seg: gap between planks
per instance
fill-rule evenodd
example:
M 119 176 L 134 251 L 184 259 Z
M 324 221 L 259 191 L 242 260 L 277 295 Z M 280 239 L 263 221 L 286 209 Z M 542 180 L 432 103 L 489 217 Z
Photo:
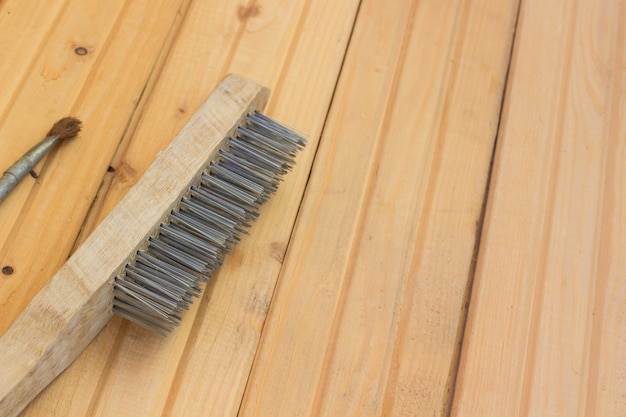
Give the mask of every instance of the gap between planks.
M 308 349 L 307 345 L 306 336 L 301 337 L 303 340 L 298 343 L 290 341 L 294 337 L 299 337 L 298 331 L 293 332 L 289 330 L 290 324 L 284 324 L 284 330 L 285 336 L 281 339 L 285 339 L 280 343 L 276 342 L 273 346 L 265 348 L 261 345 L 260 356 L 265 356 L 264 360 L 256 359 L 252 377 L 256 380 L 249 384 L 247 395 L 247 401 L 244 399 L 244 406 L 242 414 L 251 413 L 261 413 L 272 414 L 280 411 L 289 414 L 296 414 L 300 413 L 307 414 L 311 412 L 310 410 L 319 411 L 318 407 L 323 410 L 329 410 L 329 406 L 345 407 L 345 408 L 358 407 L 359 403 L 352 403 L 349 401 L 366 401 L 361 399 L 354 399 L 349 397 L 349 395 L 359 395 L 353 393 L 344 385 L 338 384 L 337 380 L 338 376 L 335 376 L 335 370 L 343 379 L 347 371 L 341 368 L 341 360 L 333 365 L 328 365 L 328 360 L 320 359 L 321 364 L 321 369 L 325 369 L 329 366 L 334 366 L 333 371 L 333 377 L 327 380 L 323 380 L 323 375 L 329 375 L 322 370 L 322 376 L 318 375 L 315 370 L 308 369 L 317 366 L 313 365 L 304 364 L 301 358 L 305 357 L 309 358 L 309 362 L 314 360 L 317 365 L 317 354 L 312 351 L 313 349 Z M 327 288 L 329 285 L 326 272 L 323 268 L 316 268 L 316 265 L 319 266 L 323 264 L 344 262 L 343 260 L 335 259 L 318 259 L 319 262 L 315 262 L 310 265 L 303 265 L 297 261 L 295 261 L 289 256 L 286 260 L 287 266 L 282 271 L 291 271 L 292 268 L 294 273 L 290 273 L 285 272 L 285 276 L 282 276 L 277 289 L 276 301 L 272 303 L 271 315 L 266 324 L 266 328 L 269 326 L 275 327 L 279 325 L 276 320 L 285 322 L 293 320 L 298 321 L 302 327 L 315 327 L 314 323 L 310 325 L 301 319 L 292 319 L 292 314 L 300 315 L 299 307 L 294 305 L 293 309 L 286 307 L 278 313 L 275 312 L 277 303 L 282 302 L 289 303 L 289 297 L 301 297 L 301 293 L 296 294 L 294 287 L 298 284 L 293 284 L 285 283 L 286 277 L 288 275 L 298 276 L 302 274 L 306 274 L 310 273 L 308 266 L 314 270 L 313 275 L 318 278 L 309 277 L 309 280 L 306 277 L 301 279 L 302 283 L 310 280 L 321 280 L 323 277 L 323 282 L 317 282 L 320 288 L 319 293 L 324 289 L 327 291 L 334 291 L 334 288 Z M 333 159 L 338 158 L 332 155 L 340 145 L 341 140 L 330 145 L 326 145 L 325 148 L 332 148 L 329 150 L 324 148 L 324 153 L 319 156 L 316 160 L 316 165 L 313 171 L 313 176 L 320 175 L 319 173 L 326 170 L 325 162 L 328 156 L 329 170 L 333 168 Z M 321 401 L 321 406 L 319 401 L 312 405 L 309 404 L 311 398 L 306 392 L 311 391 L 297 382 L 303 380 L 310 381 L 317 381 L 319 385 L 315 385 L 319 388 L 323 386 L 326 390 L 327 398 Z M 303 221 L 300 220 L 296 233 L 295 240 L 292 245 L 297 244 L 299 240 L 310 241 L 315 232 L 313 229 L 303 230 L 307 227 L 302 225 Z M 326 308 L 327 300 L 322 296 L 316 297 L 313 295 L 316 290 L 312 289 L 311 300 L 298 300 L 294 302 L 314 305 L 319 313 L 320 305 Z M 316 184 L 322 188 L 332 188 L 327 191 L 330 193 L 342 184 L 331 184 L 331 180 L 321 180 L 316 177 Z M 280 330 L 272 330 L 271 328 L 266 331 L 265 328 L 262 343 L 266 340 L 274 340 L 281 337 Z M 347 80 L 341 81 L 342 88 L 341 90 L 343 94 L 345 89 L 349 90 L 352 82 L 350 78 L 351 73 L 344 68 L 342 75 L 342 79 L 347 78 Z M 338 103 L 336 112 L 334 118 L 341 118 L 342 112 L 348 112 L 349 105 L 342 106 L 343 103 Z M 317 197 L 321 199 L 317 203 L 317 207 L 308 208 L 306 212 L 312 212 L 316 213 L 320 211 L 319 208 L 323 208 L 321 201 L 322 197 Z M 482 204 L 482 198 L 484 194 L 484 182 L 481 187 L 481 191 L 479 195 L 477 204 L 478 206 L 477 212 L 479 212 Z M 315 316 L 315 321 L 322 323 L 328 319 L 325 312 L 322 318 L 318 312 Z M 456 97 L 446 104 L 451 105 L 464 102 L 463 97 Z M 496 100 L 498 104 L 494 104 L 495 114 L 495 120 L 497 120 L 498 110 L 498 105 L 501 101 L 501 95 L 498 95 Z M 441 403 L 436 404 L 425 401 L 427 407 L 435 409 L 441 407 Z M 339 311 L 337 308 L 347 308 L 345 307 L 337 307 L 333 310 L 333 304 L 328 307 L 330 311 L 327 315 L 332 315 Z M 315 334 L 311 337 L 317 336 L 322 337 L 326 340 L 325 333 L 320 336 L 321 330 L 317 333 L 315 333 L 318 329 L 310 329 L 310 332 Z M 342 404 L 338 397 L 343 393 L 348 395 L 348 399 Z M 487 166 L 492 152 L 493 141 L 486 156 Z M 347 270 L 349 262 L 351 261 L 347 260 L 345 265 L 336 266 L 342 271 Z M 300 366 L 294 364 L 290 370 L 284 370 L 286 364 L 299 362 Z M 397 410 L 407 409 L 405 407 L 409 405 L 410 401 L 406 404 L 402 404 L 400 400 Z M 346 233 L 352 233 L 357 226 L 345 226 L 347 230 Z M 334 242 L 335 238 L 344 239 L 339 236 L 326 236 L 327 240 Z M 367 44 L 369 51 L 375 50 L 376 43 Z M 306 199 L 313 198 L 311 195 L 316 191 L 321 191 L 311 189 L 311 193 L 307 193 Z M 333 129 L 325 130 L 325 135 L 333 136 Z M 447 366 L 444 376 L 448 377 L 450 362 L 447 362 Z M 369 143 L 360 143 L 359 149 L 353 151 L 360 150 L 360 147 L 370 147 Z M 354 192 L 354 198 L 361 200 L 361 193 Z M 380 126 L 376 125 L 370 131 L 378 133 Z M 379 100 L 370 99 L 368 102 L 378 103 L 378 101 L 382 101 L 380 97 L 376 96 Z M 341 183 L 352 191 L 349 186 L 350 180 L 345 180 L 346 184 Z M 372 67 L 362 62 L 360 68 Z M 506 56 L 506 49 L 511 47 L 507 44 L 502 53 Z M 276 353 L 271 353 L 267 354 L 264 352 L 275 352 L 277 349 L 284 354 Z M 503 72 L 506 69 L 507 57 L 502 68 Z M 352 204 L 351 202 L 345 210 L 351 210 Z M 390 391 L 393 396 L 399 391 L 394 390 Z M 342 343 L 346 344 L 345 336 L 342 336 Z M 407 400 L 409 396 L 407 393 L 406 398 L 398 397 L 402 400 Z M 366 137 L 374 133 L 367 134 L 363 131 L 363 136 Z M 408 351 L 405 349 L 401 349 L 401 355 Z M 407 385 L 402 385 L 402 388 L 412 389 Z M 296 252 L 297 248 L 292 249 L 289 254 Z M 272 319 L 277 314 L 281 319 Z M 261 363 L 268 360 L 268 355 L 270 356 L 269 363 Z M 344 246 L 349 247 L 351 243 L 347 242 Z M 308 253 L 314 249 L 309 248 L 309 250 L 304 252 Z M 357 383 L 362 380 L 357 377 L 356 381 Z M 326 138 L 326 143 L 333 140 Z M 288 393 L 282 393 L 281 390 L 286 390 Z M 495 130 L 491 139 L 495 138 Z M 293 376 L 293 384 L 289 381 Z M 469 252 L 475 246 L 472 244 Z M 306 253 L 301 256 L 306 259 Z M 354 284 L 344 284 L 350 287 Z M 339 343 L 336 340 L 329 343 Z M 483 16 L 477 12 L 476 16 Z M 344 252 L 343 245 L 340 252 Z M 430 62 L 426 59 L 423 59 L 424 62 Z M 473 224 L 474 228 L 471 230 L 475 231 L 475 224 Z M 316 225 L 321 228 L 321 223 Z M 468 62 L 468 68 L 472 67 Z M 342 137 L 342 141 L 348 138 Z M 336 177 L 334 181 L 340 181 Z M 342 198 L 339 194 L 336 198 Z M 404 358 L 407 362 L 410 358 Z M 260 372 L 258 368 L 264 368 Z M 268 342 L 271 346 L 273 341 Z M 392 409 L 394 405 L 390 402 Z M 419 106 L 419 99 L 416 105 Z M 308 205 L 315 204 L 315 201 Z M 356 221 L 353 218 L 350 222 Z M 480 11 L 480 6 L 476 8 Z M 516 16 L 513 12 L 511 16 Z M 503 90 L 498 90 L 501 94 Z M 315 223 L 315 218 L 311 221 Z M 371 404 L 367 400 L 366 404 Z M 367 411 L 372 411 L 368 407 Z M 356 157 L 352 154 L 351 158 Z M 509 17 L 507 9 L 507 18 Z M 352 277 L 346 277 L 347 280 Z M 312 339 L 307 341 L 311 343 Z M 338 409 L 332 409 L 336 412 Z M 370 11 L 373 16 L 375 14 Z M 515 12 L 516 9 L 511 9 Z M 371 97 L 374 97 L 373 92 Z M 356 204 L 357 208 L 360 205 Z M 365 214 L 366 218 L 369 215 Z M 271 336 L 266 335 L 271 333 Z M 318 343 L 316 338 L 315 343 Z M 507 27 L 505 30 L 511 28 Z M 293 280 L 295 278 L 289 278 Z M 298 287 L 300 291 L 302 289 Z M 359 383 L 359 389 L 361 388 Z M 404 311 L 402 314 L 405 315 Z M 310 389 L 315 390 L 315 388 Z M 472 23 L 476 24 L 477 22 Z
M 320 137 L 323 137 L 333 105 L 336 96 L 338 84 L 346 62 L 346 58 L 353 38 L 355 28 L 358 21 L 363 0 L 359 0 L 357 4 L 353 21 L 344 51 L 325 115 L 320 130 Z M 300 199 L 293 224 L 286 245 L 285 258 L 289 256 L 290 249 L 296 226 L 300 220 L 302 209 L 310 183 L 312 172 L 310 168 L 305 182 L 303 192 Z M 315 165 L 316 159 L 318 155 L 319 145 L 319 140 L 314 148 L 311 165 Z M 247 390 L 253 367 L 250 367 L 243 390 L 245 393 Z M 270 299 L 270 307 L 278 286 L 278 282 L 273 288 Z M 259 348 L 260 344 L 257 344 L 252 362 L 255 362 L 259 353 Z M 243 403 L 243 395 L 239 402 L 237 413 L 239 416 Z M 274 89 L 273 93 L 279 95 L 282 85 L 280 84 Z M 265 320 L 261 328 L 260 335 L 262 337 L 267 320 Z M 278 272 L 279 279 L 283 272 L 284 262 Z M 271 114 L 272 106 L 272 101 L 268 106 L 268 114 Z M 284 66 L 280 79 L 284 76 L 286 66 Z M 289 58 L 293 56 L 292 48 L 290 47 Z
M 153 65 L 137 100 L 135 107 L 130 115 L 121 135 L 116 149 L 112 156 L 109 168 L 104 175 L 101 183 L 85 216 L 69 255 L 73 253 L 80 244 L 84 241 L 106 214 L 102 212 L 102 203 L 105 199 L 111 185 L 116 167 L 119 167 L 122 163 L 124 155 L 135 132 L 136 127 L 144 113 L 145 107 L 160 76 L 175 40 L 188 12 L 192 0 L 183 0 L 170 27 Z
M 177 4 L 152 6 L 149 11 L 144 8 L 145 2 L 112 2 L 103 7 L 99 4 L 93 20 L 83 19 L 97 5 L 76 1 L 58 18 L 52 14 L 49 18 L 59 22 L 49 36 L 30 73 L 23 75 L 26 80 L 10 110 L 10 116 L 2 126 L 3 135 L 14 149 L 25 144 L 18 137 L 33 140 L 50 127 L 50 117 L 74 110 L 81 101 L 84 105 L 76 115 L 84 121 L 84 128 L 78 140 L 63 144 L 64 149 L 45 161 L 45 174 L 36 181 L 28 177 L 2 205 L 0 223 L 11 226 L 1 227 L 3 243 L 0 252 L 3 264 L 15 265 L 15 273 L 8 279 L 3 279 L 0 294 L 5 314 L 0 324 L 4 331 L 32 297 L 66 259 L 100 183 L 101 175 L 106 169 L 106 155 L 113 153 L 116 143 L 107 139 L 118 137 L 119 129 L 134 106 L 132 102 L 148 74 L 164 32 L 157 29 L 169 26 L 173 17 L 168 11 L 177 9 Z M 84 56 L 77 56 L 73 49 L 76 44 L 86 45 L 90 52 Z M 128 19 L 133 13 L 142 15 L 140 19 Z M 107 47 L 101 43 L 115 42 L 115 47 Z M 84 94 L 91 94 L 92 100 L 84 101 Z M 117 27 L 122 33 L 110 34 Z M 143 51 L 142 55 L 136 53 L 137 47 Z M 86 80 L 99 80 L 90 85 Z M 134 37 L 125 38 L 129 31 Z
M 545 3 L 529 1 L 524 2 L 515 65 L 519 75 L 510 82 L 513 93 L 507 100 L 503 140 L 496 163 L 494 184 L 481 257 L 470 323 L 472 328 L 464 354 L 455 411 L 459 415 L 494 413 L 501 415 L 533 415 L 546 414 L 573 415 L 623 415 L 624 404 L 623 335 L 623 313 L 615 306 L 624 304 L 619 275 L 625 266 L 616 255 L 624 236 L 620 211 L 624 207 L 616 192 L 624 174 L 616 160 L 624 150 L 619 121 L 623 108 L 619 92 L 623 84 L 624 38 L 623 27 L 626 11 L 622 2 L 576 3 L 573 9 L 571 2 Z M 479 394 L 476 386 L 493 393 L 488 397 Z M 564 25 L 554 28 L 554 21 L 564 17 Z M 539 38 L 542 48 L 537 49 L 535 43 Z M 500 386 L 491 381 L 504 381 Z
M 492 153 L 490 160 L 482 203 L 480 211 L 479 218 L 476 223 L 476 231 L 475 242 L 468 277 L 468 281 L 465 293 L 463 297 L 465 302 L 461 311 L 461 316 L 459 320 L 462 324 L 459 329 L 457 348 L 456 359 L 452 364 L 449 383 L 447 384 L 450 393 L 445 408 L 445 416 L 450 417 L 452 412 L 452 405 L 456 388 L 456 384 L 467 326 L 467 316 L 470 305 L 472 291 L 482 239 L 483 229 L 485 225 L 485 218 L 491 186 L 493 170 L 501 124 L 504 116 L 504 105 L 508 94 L 509 80 L 513 63 L 513 52 L 515 45 L 516 38 L 521 6 L 521 0 L 518 3 L 513 26 L 513 30 L 506 73 L 504 79 L 504 89 L 501 98 L 500 109 Z

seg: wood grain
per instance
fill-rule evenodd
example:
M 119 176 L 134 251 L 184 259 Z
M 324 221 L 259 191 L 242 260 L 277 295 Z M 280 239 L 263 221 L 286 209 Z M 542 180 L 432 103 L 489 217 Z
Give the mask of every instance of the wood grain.
M 239 415 L 443 415 L 447 409 L 451 371 L 455 366 L 476 234 L 495 136 L 517 9 L 517 2 L 396 2 L 393 7 L 377 1 L 363 1 L 302 208 L 270 311 Z
M 625 294 L 623 253 L 625 235 L 624 164 L 624 69 L 626 7 L 622 1 L 559 1 L 548 3 L 530 0 L 522 3 L 519 28 L 494 168 L 494 175 L 482 241 L 452 416 L 498 415 L 503 416 L 604 416 L 625 414 L 626 358 Z
M 20 91 L 25 73 L 29 71 L 37 57 L 40 47 L 46 43 L 47 35 L 67 2 L 63 0 L 50 1 L 45 3 L 35 0 L 11 0 L 0 3 L 0 48 L 3 58 L 0 64 L 0 83 L 3 93 L 0 99 L 0 121 L 4 120 L 12 102 Z M 4 165 L 5 159 L 8 155 L 2 155 L 0 161 Z
M 196 1 L 191 3 L 164 67 L 146 102 L 142 116 L 133 122 L 112 163 L 115 171 L 109 174 L 92 209 L 87 225 L 95 225 L 140 176 L 145 168 L 199 103 L 204 90 L 211 89 L 224 71 L 241 73 L 271 86 L 274 92 L 267 111 L 270 115 L 309 134 L 311 143 L 279 191 L 264 208 L 260 219 L 244 242 L 229 257 L 214 281 L 209 285 L 202 303 L 195 303 L 176 333 L 164 340 L 115 318 L 76 362 L 30 406 L 25 415 L 39 415 L 51 410 L 63 415 L 69 412 L 75 415 L 193 415 L 205 412 L 223 415 L 236 415 L 270 300 L 324 121 L 352 26 L 357 2 L 265 2 L 261 5 L 250 4 L 244 13 L 237 2 Z M 203 318 L 193 323 L 199 309 Z M 135 390 L 139 380 L 142 387 L 141 394 Z M 186 68 L 185 77 L 181 76 L 181 67 Z M 320 19 L 328 24 L 319 26 Z
M 132 187 L 226 73 L 236 72 L 273 89 L 266 113 L 308 134 L 311 143 L 240 247 L 236 249 L 172 337 L 159 338 L 115 317 L 75 361 L 26 410 L 22 416 L 368 415 L 503 416 L 565 415 L 610 416 L 625 414 L 626 376 L 624 309 L 625 186 L 623 114 L 625 6 L 620 1 L 408 0 L 385 2 L 370 0 L 194 0 L 158 1 L 0 0 L 0 167 L 6 166 L 39 139 L 56 119 L 71 113 L 85 121 L 82 136 L 56 149 L 36 170 L 40 178 L 27 178 L 0 207 L 0 266 L 14 266 L 13 275 L 0 275 L 1 335 L 23 308 Z M 520 2 L 514 54 L 510 49 Z M 507 96 L 500 103 L 509 64 Z M 492 182 L 484 196 L 493 156 Z M 499 123 L 497 154 L 491 154 Z M 82 45 L 88 54 L 79 56 L 73 51 Z
M 154 232 L 193 184 L 197 184 L 200 176 L 226 139 L 242 125 L 247 115 L 257 110 L 262 111 L 269 97 L 269 90 L 238 76 L 229 75 L 219 85 L 171 143 L 154 161 L 143 176 L 124 198 L 27 306 L 0 340 L 0 368 L 5 370 L 0 390 L 0 411 L 2 415 L 15 416 L 46 386 L 78 356 L 112 316 L 113 281 L 134 254 Z
M 140 97 L 180 3 L 176 2 L 125 2 L 120 0 L 108 2 L 104 6 L 99 2 L 72 1 L 66 4 L 40 46 L 41 51 L 22 76 L 21 85 L 6 109 L 0 129 L 1 162 L 7 166 L 27 149 L 42 138 L 56 120 L 69 113 L 83 119 L 84 129 L 79 137 L 53 150 L 37 170 L 39 179 L 27 177 L 0 207 L 0 264 L 12 266 L 14 273 L 0 280 L 0 303 L 3 313 L 0 322 L 0 335 L 4 332 L 27 303 L 67 259 L 115 150 Z M 87 49 L 87 55 L 77 55 L 73 50 L 80 45 Z

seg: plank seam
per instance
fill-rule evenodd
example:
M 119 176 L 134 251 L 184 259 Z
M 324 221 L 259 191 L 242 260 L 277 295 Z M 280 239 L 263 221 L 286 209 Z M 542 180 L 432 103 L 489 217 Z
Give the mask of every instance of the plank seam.
M 139 122 L 142 117 L 147 103 L 161 74 L 171 50 L 179 33 L 190 6 L 191 0 L 182 0 L 178 13 L 179 18 L 174 18 L 164 42 L 156 57 L 154 66 L 150 70 L 143 87 L 138 97 L 135 107 L 130 115 L 118 142 L 117 148 L 113 153 L 110 161 L 109 166 L 113 166 L 115 160 L 120 158 L 127 150 L 135 130 Z M 67 258 L 73 253 L 87 236 L 85 233 L 90 233 L 94 226 L 97 216 L 98 202 L 104 200 L 110 188 L 111 182 L 104 176 L 98 189 L 86 213 L 82 224 Z
M 285 259 L 289 256 L 290 249 L 290 245 L 294 236 L 296 227 L 300 220 L 303 204 L 309 189 L 314 164 L 319 150 L 320 144 L 325 132 L 336 95 L 338 89 L 339 81 L 344 70 L 348 52 L 352 43 L 353 37 L 360 13 L 363 0 L 359 0 L 356 9 L 355 13 L 339 68 L 324 118 L 320 132 L 320 139 L 317 143 L 313 153 L 312 163 L 305 182 L 303 193 L 297 208 L 294 223 L 286 243 Z M 259 353 L 260 344 L 258 342 L 252 362 L 253 365 L 248 373 L 244 387 L 242 398 L 240 400 L 236 415 L 240 415 L 242 406 L 248 389 L 251 375 Z M 269 299 L 269 309 L 266 318 L 269 316 L 273 300 L 277 290 L 283 270 L 285 264 L 282 264 L 278 273 L 278 279 L 276 284 L 273 289 Z M 263 339 L 263 335 L 265 328 L 266 320 L 264 320 L 261 327 L 259 340 Z
M 476 273 L 477 265 L 483 233 L 488 202 L 492 184 L 492 177 L 495 158 L 498 145 L 506 100 L 510 92 L 510 78 L 513 60 L 521 8 L 521 3 L 525 0 L 519 0 L 513 25 L 513 31 L 510 46 L 508 63 L 504 79 L 504 88 L 501 95 L 500 110 L 489 167 L 486 180 L 482 204 L 480 213 L 476 223 L 474 246 L 468 276 L 467 284 L 464 296 L 465 302 L 460 312 L 460 324 L 457 336 L 457 344 L 456 361 L 451 363 L 450 378 L 447 385 L 450 388 L 444 415 L 450 417 L 452 413 L 452 406 L 456 390 L 457 380 L 461 359 L 461 354 L 467 326 L 467 319 L 470 303 L 473 284 Z
M 26 76 L 21 77 L 14 89 L 5 109 L 0 109 L 0 124 L 4 123 L 16 99 L 22 90 L 28 79 L 28 74 L 32 74 L 40 56 L 39 54 L 34 54 L 25 69 Z M 52 32 L 59 26 L 58 23 L 68 6 L 69 0 L 66 0 L 62 6 L 54 17 L 50 26 L 46 31 L 40 42 L 35 47 L 40 51 L 49 41 Z M 11 236 L 16 236 L 18 231 L 25 220 L 25 215 L 23 214 L 16 218 L 6 241 L 2 242 L 0 249 L 0 257 L 4 257 L 10 244 Z M 35 181 L 30 185 L 30 189 L 20 209 L 22 213 L 26 213 L 32 204 L 33 194 L 39 187 L 39 181 Z M 50 153 L 40 161 L 38 165 L 40 167 L 39 175 L 40 177 L 45 167 L 46 161 L 52 156 Z M 0 307 L 4 306 L 7 303 L 1 303 Z
M 136 127 L 143 114 L 145 103 L 149 101 L 153 88 L 161 74 L 162 70 L 187 13 L 191 0 L 182 0 L 178 13 L 179 18 L 174 18 L 164 42 L 156 56 L 155 63 L 149 72 L 138 98 L 135 106 L 130 115 L 118 142 L 116 150 L 113 152 L 110 164 L 121 154 L 125 152 Z M 91 220 L 95 222 L 97 215 L 98 201 L 103 200 L 109 190 L 110 183 L 104 177 L 87 211 L 71 248 L 67 255 L 68 259 L 88 236 L 95 225 Z M 99 377 L 97 387 L 87 409 L 89 415 L 94 415 L 96 407 L 101 400 L 102 392 L 101 388 L 109 378 L 110 371 L 113 367 L 109 365 L 115 362 L 118 355 L 121 341 L 126 334 L 127 325 L 118 321 L 113 321 L 108 325 L 113 325 L 118 327 L 115 339 L 115 346 L 106 358 L 107 364 Z
M 430 136 L 433 143 L 431 151 L 432 155 L 428 163 L 428 168 L 423 171 L 427 173 L 426 177 L 421 218 L 429 219 L 432 212 L 436 183 L 439 175 L 442 158 L 442 152 L 447 132 L 448 104 L 451 100 L 451 96 L 458 79 L 459 66 L 454 64 L 456 57 L 460 55 L 467 30 L 469 10 L 473 1 L 469 1 L 459 7 L 455 14 L 453 29 L 450 39 L 450 47 L 445 59 L 446 63 L 444 71 L 445 84 L 442 88 L 442 93 L 438 100 L 438 112 L 436 118 L 439 122 Z M 422 254 L 425 248 L 428 230 L 431 226 L 428 222 L 418 218 L 418 224 L 415 242 L 412 246 L 410 252 L 414 254 L 409 261 L 408 271 L 404 272 L 402 287 L 403 291 L 398 294 L 398 308 L 393 320 L 395 334 L 392 349 L 391 367 L 389 367 L 385 390 L 382 401 L 381 415 L 391 415 L 396 407 L 396 398 L 395 394 L 398 390 L 400 369 L 399 362 L 405 348 L 402 342 L 407 332 L 408 319 L 413 313 L 414 304 L 406 294 L 415 294 L 417 282 L 413 279 L 406 278 L 415 275 L 423 260 Z M 443 412 L 445 404 L 441 404 L 441 411 Z
M 411 38 L 415 23 L 415 17 L 420 3 L 419 0 L 412 0 L 408 9 L 406 22 L 402 36 L 402 40 L 393 67 L 393 72 L 388 82 L 389 87 L 386 98 L 386 102 L 373 145 L 375 149 L 367 166 L 367 171 L 364 177 L 367 184 L 363 192 L 354 230 L 354 235 L 346 252 L 348 254 L 346 263 L 339 288 L 337 300 L 331 326 L 329 330 L 329 342 L 326 346 L 319 381 L 316 385 L 312 408 L 312 415 L 320 415 L 323 399 L 323 387 L 327 386 L 324 382 L 329 379 L 329 368 L 334 355 L 337 337 L 341 324 L 341 317 L 343 316 L 346 302 L 346 295 L 352 285 L 355 266 L 359 250 L 358 246 L 363 232 L 363 225 L 371 207 L 372 196 L 381 162 L 381 151 L 389 138 L 389 122 L 395 110 L 400 81 L 405 69 L 406 50 Z M 379 384 L 378 391 L 378 396 L 384 395 L 387 380 Z M 392 320 L 392 326 L 396 323 L 395 314 Z M 392 353 L 387 361 L 393 361 Z M 390 339 L 389 344 L 394 345 Z

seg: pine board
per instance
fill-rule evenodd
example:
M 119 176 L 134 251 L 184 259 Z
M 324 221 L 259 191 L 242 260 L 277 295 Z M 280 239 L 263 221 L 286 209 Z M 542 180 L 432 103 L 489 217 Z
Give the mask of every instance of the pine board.
M 57 269 L 133 185 L 225 74 L 235 72 L 273 89 L 266 113 L 309 134 L 310 144 L 243 244 L 237 248 L 173 336 L 163 340 L 115 317 L 80 357 L 25 411 L 24 416 L 351 415 L 624 415 L 624 265 L 620 250 L 624 246 L 622 94 L 624 6 L 617 0 L 540 2 L 536 0 L 402 1 L 345 0 L 155 1 L 0 0 L 0 87 L 0 166 L 6 166 L 41 137 L 60 115 L 75 114 L 86 122 L 82 137 L 55 150 L 36 170 L 40 178 L 27 178 L 0 208 L 0 266 L 13 265 L 16 273 L 0 277 L 0 335 Z M 75 55 L 77 46 L 85 46 L 88 55 Z
M 496 415 L 501 416 L 626 416 L 626 320 L 624 307 L 626 300 L 626 272 L 623 251 L 626 236 L 624 110 L 624 74 L 626 5 L 620 1 L 562 1 L 546 2 L 531 0 L 523 2 L 497 151 L 482 239 L 452 416 Z
M 293 237 L 292 237 L 239 415 L 331 416 L 338 415 L 442 415 L 448 408 L 451 373 L 455 367 L 475 240 L 496 132 L 517 7 L 516 1 L 442 2 L 425 3 L 408 0 L 389 5 L 378 1 L 363 1 Z

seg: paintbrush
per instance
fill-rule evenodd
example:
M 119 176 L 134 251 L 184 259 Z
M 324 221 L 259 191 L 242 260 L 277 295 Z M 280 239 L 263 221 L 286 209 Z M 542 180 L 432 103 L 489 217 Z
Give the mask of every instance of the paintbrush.
M 34 146 L 5 171 L 3 175 L 0 179 L 0 204 L 7 196 L 18 184 L 36 165 L 57 142 L 76 137 L 79 133 L 81 129 L 81 121 L 72 117 L 65 117 L 56 122 L 49 131 L 44 139 Z

